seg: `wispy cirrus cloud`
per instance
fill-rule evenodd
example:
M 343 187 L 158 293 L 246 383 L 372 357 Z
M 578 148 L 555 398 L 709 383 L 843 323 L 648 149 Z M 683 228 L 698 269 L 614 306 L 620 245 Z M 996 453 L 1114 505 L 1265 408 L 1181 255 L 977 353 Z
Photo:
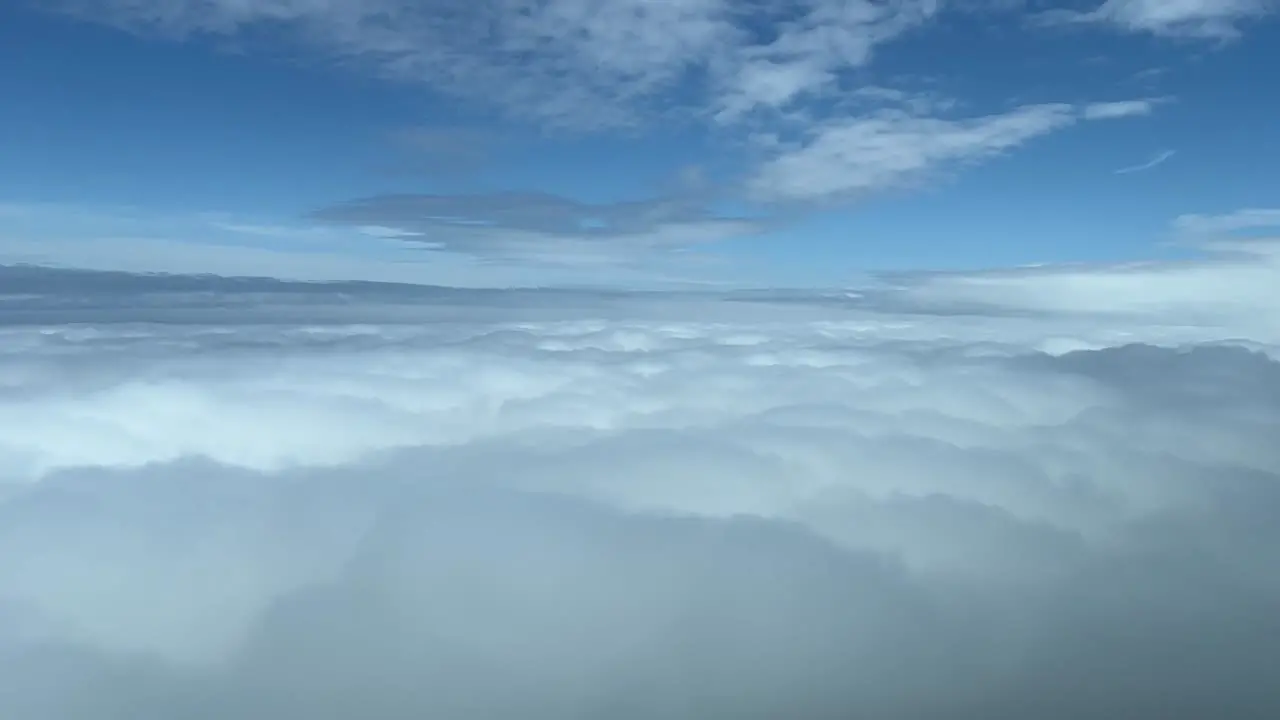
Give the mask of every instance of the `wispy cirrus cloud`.
M 690 252 L 710 243 L 763 231 L 768 225 L 758 220 L 715 215 L 694 205 L 663 199 L 610 206 L 591 206 L 550 195 L 509 193 L 492 196 L 385 196 L 333 206 L 300 221 L 239 217 L 223 213 L 159 214 L 128 208 L 98 208 L 55 203 L 15 205 L 0 220 L 0 264 L 20 263 L 114 271 L 262 275 L 294 280 L 329 281 L 348 279 L 472 287 L 516 287 L 545 284 L 658 286 L 722 280 L 730 269 L 718 266 L 709 255 Z
M 872 64 L 879 49 L 937 18 L 948 6 L 935 0 L 800 0 L 783 4 L 726 0 L 620 0 L 604 3 L 587 0 L 435 0 L 421 3 L 404 0 L 277 0 L 270 2 L 163 0 L 60 0 L 51 6 L 83 17 L 136 30 L 183 37 L 193 35 L 238 36 L 263 27 L 281 29 L 322 56 L 356 62 L 387 76 L 504 110 L 513 118 L 573 132 L 644 127 L 663 117 L 711 124 L 717 132 L 740 139 L 755 151 L 757 165 L 744 184 L 756 202 L 825 201 L 902 185 L 959 162 L 977 161 L 1011 149 L 1033 137 L 1072 125 L 1079 118 L 1125 117 L 1152 112 L 1151 100 L 1098 103 L 1077 108 L 1054 104 L 1024 105 L 1002 114 L 954 115 L 947 98 L 870 84 L 855 75 Z
M 1146 98 L 1148 99 L 1139 99 L 1104 102 L 1096 102 L 1088 104 L 1083 108 L 1083 116 L 1087 119 L 1116 119 L 1130 117 L 1150 115 L 1160 103 L 1168 101 L 1165 99 Z
M 1000 153 L 1053 130 L 1072 124 L 1076 118 L 1073 107 L 1063 103 L 1020 108 L 1007 114 L 963 120 L 949 120 L 896 113 L 837 121 L 816 129 L 805 142 L 783 149 L 763 164 L 749 182 L 751 194 L 767 201 L 835 200 L 888 187 L 915 182 L 942 165 L 970 161 Z
M 1215 39 L 1232 39 L 1239 35 L 1244 24 L 1264 17 L 1277 11 L 1280 7 L 1275 0 L 1107 0 L 1092 11 L 1056 10 L 1044 13 L 1039 17 L 1049 23 L 1103 24 L 1130 32 L 1141 32 L 1164 36 Z
M 1280 229 L 1280 209 L 1268 208 L 1247 208 L 1223 214 L 1188 214 L 1180 216 L 1173 221 L 1174 229 L 1181 233 L 1192 235 L 1214 235 L 1227 234 L 1244 230 L 1275 228 Z
M 832 202 L 857 198 L 879 190 L 909 186 L 931 178 L 934 174 L 1000 155 L 1047 134 L 1084 121 L 1117 119 L 1150 113 L 1156 103 L 1150 99 L 1086 104 L 1082 106 L 1060 103 L 1022 106 L 1005 113 L 976 117 L 953 118 L 894 111 L 830 122 L 813 128 L 806 140 L 788 145 L 780 143 L 777 152 L 759 167 L 747 183 L 752 196 L 767 202 Z
M 741 112 L 783 106 L 816 87 L 812 78 L 867 64 L 877 47 L 931 17 L 937 10 L 937 0 L 856 1 L 836 4 L 811 0 L 780 6 L 719 0 L 674 0 L 659 3 L 631 0 L 601 3 L 590 0 L 431 0 L 277 0 L 264 2 L 167 0 L 58 0 L 49 6 L 85 18 L 135 30 L 184 37 L 196 35 L 234 36 L 252 28 L 273 27 L 286 30 L 302 43 L 329 57 L 362 62 L 381 73 L 500 106 L 521 117 L 533 117 L 552 125 L 581 128 L 635 124 L 670 105 L 676 89 L 687 95 L 684 110 L 696 114 L 719 111 Z M 776 38 L 761 37 L 762 23 L 781 28 Z
M 1136 165 L 1122 167 L 1113 171 L 1114 174 L 1128 174 L 1150 170 L 1163 164 L 1177 155 L 1175 150 L 1164 150 L 1155 155 L 1147 161 Z
M 425 243 L 441 251 L 490 260 L 573 266 L 608 266 L 650 262 L 672 253 L 680 253 L 721 240 L 764 232 L 771 223 L 758 219 L 717 215 L 692 197 L 669 196 L 640 201 L 591 204 L 544 192 L 509 193 L 467 195 L 404 194 L 372 197 L 321 208 L 310 214 L 313 220 L 340 226 L 396 228 L 411 243 Z

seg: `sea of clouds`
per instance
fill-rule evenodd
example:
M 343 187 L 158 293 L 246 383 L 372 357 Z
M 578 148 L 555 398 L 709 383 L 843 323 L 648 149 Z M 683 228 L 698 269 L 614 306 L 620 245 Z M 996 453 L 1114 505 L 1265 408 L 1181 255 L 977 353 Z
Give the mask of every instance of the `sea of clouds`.
M 841 294 L 635 294 L 586 291 L 477 291 L 75 273 L 4 269 L 0 301 L 0 717 L 12 720 L 742 718 L 1032 719 L 1280 717 L 1280 339 L 1246 313 L 1237 328 L 1225 322 L 1052 312 L 948 312 Z

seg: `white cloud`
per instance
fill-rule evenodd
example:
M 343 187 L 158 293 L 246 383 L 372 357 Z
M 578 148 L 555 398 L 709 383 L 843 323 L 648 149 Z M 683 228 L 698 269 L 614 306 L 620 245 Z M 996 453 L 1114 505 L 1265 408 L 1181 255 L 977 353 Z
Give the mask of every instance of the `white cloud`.
M 763 164 L 749 181 L 749 189 L 755 198 L 768 201 L 822 201 L 846 199 L 875 191 L 917 183 L 941 169 L 988 158 L 1015 148 L 1034 138 L 1075 123 L 1079 116 L 1076 108 L 1067 104 L 1047 104 L 1021 107 L 1003 114 L 959 119 L 924 117 L 905 112 L 891 112 L 830 122 L 814 129 L 806 140 L 794 146 L 783 146 L 776 156 Z
M 1243 230 L 1280 228 L 1280 209 L 1250 208 L 1219 215 L 1189 214 L 1178 217 L 1174 222 L 1175 231 L 1189 235 L 1223 235 Z
M 1277 707 L 1275 621 L 1280 465 L 1273 429 L 1280 417 L 1280 343 L 1236 314 L 1191 327 L 1169 303 L 1161 315 L 1135 316 L 894 314 L 821 296 L 746 302 L 722 296 L 507 292 L 442 295 L 432 289 L 269 285 L 206 278 L 175 285 L 153 278 L 68 279 L 27 270 L 4 280 L 24 293 L 0 303 L 0 715 L 35 720 L 156 720 L 173 717 L 555 718 L 572 717 L 881 717 L 1044 718 L 1111 717 L 1173 706 L 1221 717 L 1272 717 Z M 1076 300 L 1127 307 L 1126 295 L 1076 283 Z M 1272 354 L 1184 344 L 1237 337 Z M 1036 351 L 1073 346 L 1100 349 L 1062 354 Z
M 261 224 L 249 224 L 230 221 L 213 216 L 211 223 L 214 227 L 234 234 L 256 236 L 288 241 L 333 240 L 342 234 L 331 227 L 320 226 Z M 399 239 L 420 237 L 423 233 L 379 225 L 360 225 L 353 228 L 355 232 L 368 237 L 383 239 Z
M 714 123 L 716 132 L 736 140 L 773 138 L 787 149 L 780 156 L 767 154 L 748 180 L 756 200 L 830 200 L 837 196 L 898 187 L 940 164 L 978 160 L 1017 146 L 1029 138 L 1071 125 L 1065 105 L 1035 105 L 1004 113 L 959 119 L 939 114 L 951 99 L 892 87 L 888 96 L 867 91 L 887 90 L 862 75 L 880 48 L 938 17 L 948 6 L 935 0 L 798 0 L 784 4 L 722 0 L 614 0 L 434 0 L 425 4 L 403 0 L 281 0 L 251 4 L 236 0 L 60 0 L 53 7 L 96 21 L 179 36 L 204 33 L 255 38 L 254 31 L 283 29 L 322 55 L 362 63 L 383 74 L 486 105 L 496 105 L 517 119 L 573 130 L 643 126 L 673 118 Z M 1148 114 L 1155 107 L 1150 99 L 1089 104 L 1079 111 L 1088 119 Z M 428 133 L 426 144 L 438 148 L 440 133 Z M 475 151 L 475 138 L 461 144 Z
M 301 241 L 331 238 L 333 233 L 330 229 L 321 227 L 302 227 L 283 225 L 253 224 L 241 223 L 219 219 L 215 216 L 211 220 L 210 224 L 215 228 L 239 235 L 256 236 L 288 241 Z
M 236 0 L 109 0 L 105 2 L 61 1 L 53 6 L 80 16 L 140 30 L 184 36 L 199 33 L 231 35 L 269 24 L 283 25 L 326 54 L 364 61 L 393 76 L 420 81 L 447 92 L 469 96 L 559 125 L 629 124 L 656 99 L 680 87 L 694 68 L 708 71 L 711 96 L 702 107 L 741 111 L 782 103 L 801 89 L 796 82 L 815 73 L 821 75 L 866 64 L 875 47 L 934 14 L 936 0 L 852 1 L 837 4 L 808 0 L 784 8 L 715 0 L 676 0 L 658 3 L 635 0 L 602 3 L 591 0 L 554 0 L 550 2 L 445 0 L 421 3 L 398 0 L 280 0 L 250 4 Z M 775 39 L 755 38 L 761 23 L 771 23 L 784 11 L 794 17 Z M 770 81 L 760 75 L 769 66 L 775 67 Z
M 1094 10 L 1087 12 L 1057 11 L 1048 16 L 1053 19 L 1071 22 L 1104 23 L 1132 32 L 1144 32 L 1158 35 L 1226 39 L 1239 36 L 1242 23 L 1270 14 L 1278 8 L 1275 0 L 1107 0 Z
M 415 233 L 424 241 L 434 242 L 449 250 L 487 259 L 531 261 L 559 264 L 599 263 L 621 264 L 724 239 L 763 232 L 767 224 L 748 218 L 716 215 L 696 195 L 664 197 L 638 201 L 591 204 L 544 192 L 448 195 L 408 194 L 379 196 L 338 204 L 315 211 L 312 216 L 321 221 L 364 227 L 369 223 Z
M 1114 174 L 1128 174 L 1150 170 L 1163 164 L 1177 155 L 1175 150 L 1165 150 L 1156 154 L 1149 160 L 1140 164 L 1127 166 L 1113 170 Z
M 1262 240 L 1205 242 L 1202 247 L 1207 256 L 1191 260 L 1116 264 L 1061 266 L 1052 265 L 974 273 L 941 273 L 902 277 L 899 285 L 887 292 L 890 297 L 933 310 L 963 308 L 981 312 L 1002 311 L 1089 315 L 1131 322 L 1230 328 L 1237 336 L 1275 340 L 1280 334 L 1280 240 Z
M 788 143 L 775 138 L 771 144 L 772 156 L 757 168 L 746 184 L 752 197 L 765 202 L 821 202 L 850 200 L 870 193 L 913 185 L 931 178 L 936 173 L 1003 154 L 1041 136 L 1082 121 L 1107 120 L 1150 114 L 1159 101 L 1141 98 L 1137 100 L 1092 103 L 1077 107 L 1062 103 L 1023 106 L 1004 113 L 977 117 L 945 118 L 928 113 L 928 108 L 886 111 L 827 122 L 809 128 L 803 141 Z
M 472 223 L 431 223 L 422 215 L 397 215 L 376 207 L 346 217 L 342 224 L 262 222 L 219 215 L 165 216 L 125 208 L 101 209 L 61 204 L 28 205 L 8 216 L 0 216 L 0 264 L 31 264 L 127 272 L 206 273 L 228 276 L 261 276 L 310 281 L 361 280 L 466 287 L 524 287 L 544 285 L 622 285 L 632 287 L 666 287 L 732 280 L 733 269 L 690 251 L 723 240 L 764 231 L 759 221 L 711 216 L 693 209 L 667 208 L 661 201 L 608 208 L 589 208 L 569 203 L 571 211 L 539 204 L 502 203 L 494 215 L 507 215 L 502 227 L 483 217 Z M 613 228 L 572 232 L 578 214 L 593 209 L 619 222 Z M 478 198 L 443 198 L 459 209 Z
M 1152 113 L 1159 101 L 1151 99 L 1104 102 L 1097 102 L 1086 105 L 1083 111 L 1084 119 L 1112 119 L 1148 115 Z
M 366 281 L 471 288 L 510 288 L 552 286 L 617 286 L 635 288 L 667 288 L 705 284 L 743 285 L 730 266 L 720 267 L 708 257 L 704 262 L 676 248 L 662 253 L 661 243 L 700 243 L 725 239 L 732 227 L 674 227 L 674 234 L 652 234 L 630 238 L 636 245 L 619 248 L 549 235 L 512 234 L 487 236 L 487 250 L 482 255 L 446 251 L 441 243 L 414 241 L 416 247 L 406 246 L 404 238 L 391 238 L 399 245 L 390 248 L 336 251 L 241 246 L 162 236 L 87 236 L 73 240 L 51 239 L 0 235 L 0 263 L 111 271 L 265 277 L 311 282 Z
M 423 233 L 396 228 L 378 225 L 365 225 L 356 227 L 358 232 L 371 237 L 397 239 L 421 237 Z

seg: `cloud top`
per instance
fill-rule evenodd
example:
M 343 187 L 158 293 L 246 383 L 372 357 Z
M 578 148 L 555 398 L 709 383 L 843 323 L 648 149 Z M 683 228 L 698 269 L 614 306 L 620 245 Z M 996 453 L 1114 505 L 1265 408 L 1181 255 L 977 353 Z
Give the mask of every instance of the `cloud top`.
M 20 293 L 4 297 L 0 460 L 0 714 L 37 720 L 197 717 L 713 717 L 1072 718 L 1082 714 L 1267 717 L 1277 710 L 1275 624 L 1279 458 L 1272 435 L 1280 414 L 1280 342 L 1220 342 L 1248 328 L 1128 317 L 902 315 L 824 296 L 437 291 L 362 284 L 326 285 L 114 276 L 67 293 L 48 271 L 26 271 Z

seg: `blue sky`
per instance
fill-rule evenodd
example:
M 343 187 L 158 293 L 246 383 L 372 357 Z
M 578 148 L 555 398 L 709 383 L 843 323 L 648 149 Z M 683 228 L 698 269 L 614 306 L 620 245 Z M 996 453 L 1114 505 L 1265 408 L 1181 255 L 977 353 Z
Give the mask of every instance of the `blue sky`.
M 867 271 L 989 268 L 1029 264 L 1157 259 L 1186 254 L 1186 236 L 1263 232 L 1279 223 L 1280 91 L 1265 69 L 1280 66 L 1280 5 L 1270 0 L 1118 0 L 1059 3 L 923 0 L 748 2 L 741 0 L 431 0 L 93 0 L 21 1 L 0 6 L 0 223 L 0 260 L 93 268 L 329 279 L 374 279 L 458 285 L 614 284 L 843 285 Z

